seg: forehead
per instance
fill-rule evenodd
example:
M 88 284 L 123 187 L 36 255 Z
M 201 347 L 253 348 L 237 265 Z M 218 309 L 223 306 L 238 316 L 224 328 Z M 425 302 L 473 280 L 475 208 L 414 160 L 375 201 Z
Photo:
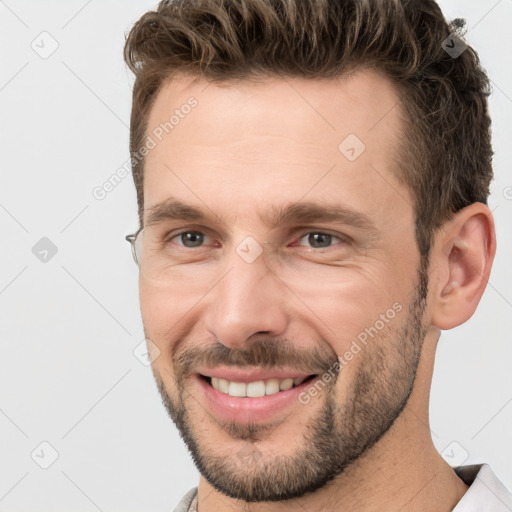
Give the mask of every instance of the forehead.
M 217 84 L 189 75 L 180 75 L 163 86 L 154 103 L 148 120 L 147 135 L 155 139 L 156 144 L 146 157 L 144 184 L 145 210 L 173 195 L 195 205 L 206 202 L 219 214 L 250 215 L 256 205 L 249 203 L 258 199 L 258 211 L 262 211 L 261 204 L 268 203 L 278 207 L 285 203 L 296 202 L 307 195 L 308 200 L 333 202 L 376 215 L 385 207 L 412 209 L 410 194 L 396 179 L 395 150 L 402 127 L 401 106 L 398 93 L 392 83 L 377 71 L 366 69 L 337 79 L 269 78 L 260 83 L 245 81 Z
M 284 76 L 279 78 L 268 77 L 257 82 L 248 80 L 229 81 L 218 83 L 193 75 L 179 74 L 162 86 L 152 107 L 148 122 L 148 130 L 165 124 L 173 113 L 182 110 L 190 98 L 194 98 L 198 105 L 192 109 L 191 117 L 200 120 L 210 129 L 211 133 L 195 132 L 195 142 L 232 142 L 234 133 L 230 130 L 234 125 L 228 121 L 235 121 L 238 127 L 250 130 L 252 134 L 295 136 L 296 138 L 313 142 L 315 132 L 321 140 L 329 130 L 336 140 L 345 132 L 357 133 L 361 137 L 369 137 L 371 131 L 376 130 L 379 136 L 399 129 L 400 97 L 393 83 L 377 70 L 366 68 L 331 79 L 310 79 Z M 187 133 L 186 123 L 180 123 L 184 118 L 180 115 L 180 120 L 168 131 L 176 138 Z M 238 138 L 242 138 L 244 133 L 237 132 Z M 305 122 L 297 124 L 298 119 Z

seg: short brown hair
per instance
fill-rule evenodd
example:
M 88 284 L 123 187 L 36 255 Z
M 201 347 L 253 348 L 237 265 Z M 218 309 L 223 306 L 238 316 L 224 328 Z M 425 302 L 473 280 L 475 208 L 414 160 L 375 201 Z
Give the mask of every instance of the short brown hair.
M 163 83 L 179 72 L 191 73 L 213 82 L 261 79 L 267 77 L 335 78 L 352 68 L 370 67 L 384 73 L 394 84 L 400 98 L 404 121 L 396 156 L 397 178 L 409 188 L 413 197 L 418 247 L 422 256 L 428 256 L 433 232 L 454 213 L 474 202 L 486 203 L 493 174 L 490 123 L 487 101 L 490 91 L 489 79 L 480 65 L 477 53 L 469 46 L 455 59 L 441 45 L 454 32 L 462 41 L 464 20 L 456 19 L 448 24 L 435 0 L 163 0 L 154 11 L 147 12 L 135 24 L 128 35 L 124 50 L 125 61 L 135 75 L 130 132 L 130 151 L 141 225 L 144 204 L 143 189 L 144 160 L 138 153 L 145 140 L 150 109 Z

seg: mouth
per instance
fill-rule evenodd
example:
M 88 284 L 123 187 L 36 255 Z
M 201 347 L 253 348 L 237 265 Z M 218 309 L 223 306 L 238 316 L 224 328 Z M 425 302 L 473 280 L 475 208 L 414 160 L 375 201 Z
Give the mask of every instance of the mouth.
M 304 406 L 300 400 L 300 396 L 319 379 L 319 374 L 307 374 L 286 370 L 277 370 L 273 371 L 258 369 L 247 371 L 224 367 L 210 370 L 204 369 L 194 375 L 198 393 L 197 397 L 204 405 L 205 409 L 221 421 L 231 421 L 243 424 L 252 423 L 262 423 L 282 420 L 294 411 L 298 414 L 303 414 Z
M 318 375 L 314 374 L 307 376 L 301 376 L 293 378 L 289 377 L 283 379 L 275 378 L 263 379 L 246 382 L 241 382 L 213 376 L 209 376 L 200 374 L 200 378 L 220 393 L 233 397 L 242 398 L 259 398 L 277 394 L 300 386 L 318 377 Z

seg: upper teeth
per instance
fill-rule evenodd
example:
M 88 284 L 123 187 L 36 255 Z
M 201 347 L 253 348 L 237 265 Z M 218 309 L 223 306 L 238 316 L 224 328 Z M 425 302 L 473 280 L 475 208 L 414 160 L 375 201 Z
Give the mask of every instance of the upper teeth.
M 266 381 L 257 381 L 248 383 L 234 382 L 212 376 L 211 380 L 212 386 L 217 390 L 235 397 L 262 397 L 266 395 L 271 395 L 291 388 L 303 382 L 307 377 L 301 377 L 293 379 L 289 378 L 280 380 L 276 379 L 270 379 Z

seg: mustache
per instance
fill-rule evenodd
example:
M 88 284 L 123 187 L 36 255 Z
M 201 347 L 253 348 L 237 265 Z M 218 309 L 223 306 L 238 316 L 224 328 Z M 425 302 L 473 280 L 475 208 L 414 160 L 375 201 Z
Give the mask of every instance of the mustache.
M 236 349 L 230 348 L 217 341 L 214 345 L 190 347 L 174 355 L 174 360 L 177 382 L 181 381 L 192 373 L 199 367 L 206 367 L 227 366 L 240 367 L 255 366 L 267 369 L 278 368 L 289 368 L 302 373 L 315 374 L 321 374 L 327 372 L 338 360 L 337 354 L 330 350 L 323 344 L 319 344 L 313 348 L 306 349 L 304 348 L 298 349 L 296 345 L 286 340 L 266 337 L 248 341 L 246 349 Z

